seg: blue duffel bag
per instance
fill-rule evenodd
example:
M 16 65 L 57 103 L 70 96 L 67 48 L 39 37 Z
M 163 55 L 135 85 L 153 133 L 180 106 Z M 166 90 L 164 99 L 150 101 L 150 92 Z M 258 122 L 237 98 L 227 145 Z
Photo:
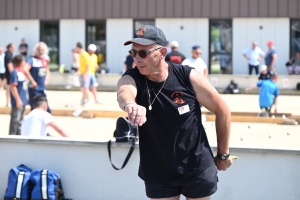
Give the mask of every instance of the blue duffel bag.
M 65 200 L 62 186 L 60 176 L 56 173 L 52 171 L 48 170 L 36 170 L 31 173 L 30 179 L 33 185 L 34 186 L 32 191 L 31 198 L 33 200 L 39 200 L 43 199 L 52 200 Z
M 20 166 L 12 168 L 9 173 L 8 181 L 8 185 L 5 193 L 4 200 L 30 200 L 31 198 L 30 194 L 31 196 L 32 185 L 30 182 L 30 177 L 32 170 L 24 165 L 20 165 Z

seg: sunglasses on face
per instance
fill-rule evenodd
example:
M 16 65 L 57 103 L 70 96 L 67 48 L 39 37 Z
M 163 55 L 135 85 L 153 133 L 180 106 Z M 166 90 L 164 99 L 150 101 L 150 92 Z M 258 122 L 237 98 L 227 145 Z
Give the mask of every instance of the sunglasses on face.
M 163 47 L 159 47 L 153 50 L 148 51 L 142 50 L 136 51 L 135 49 L 131 49 L 129 52 L 130 55 L 134 58 L 135 58 L 137 54 L 142 58 L 146 58 L 148 54 L 149 54 L 157 50 L 162 48 Z

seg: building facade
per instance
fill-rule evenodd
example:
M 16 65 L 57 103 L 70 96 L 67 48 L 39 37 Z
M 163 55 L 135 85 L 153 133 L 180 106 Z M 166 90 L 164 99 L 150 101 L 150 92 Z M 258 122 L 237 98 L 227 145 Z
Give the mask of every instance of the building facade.
M 203 52 L 202 57 L 209 67 L 210 74 L 221 74 L 220 66 L 226 65 L 228 74 L 248 74 L 248 68 L 247 62 L 242 55 L 242 51 L 251 45 L 251 41 L 257 41 L 262 50 L 267 52 L 266 41 L 273 40 L 278 53 L 276 68 L 280 74 L 287 74 L 285 64 L 294 53 L 300 50 L 300 0 L 161 0 L 87 0 L 83 1 L 77 0 L 0 0 L 0 46 L 5 46 L 9 43 L 13 43 L 18 46 L 22 38 L 26 40 L 31 50 L 37 41 L 44 41 L 49 47 L 52 66 L 64 64 L 68 69 L 73 61 L 71 51 L 77 42 L 82 42 L 86 48 L 91 43 L 97 44 L 99 57 L 101 62 L 100 66 L 109 69 L 109 72 L 118 73 L 122 70 L 124 60 L 131 46 L 123 46 L 123 42 L 133 37 L 135 30 L 143 24 L 153 24 L 162 29 L 166 35 L 168 41 L 177 40 L 180 46 L 179 50 L 187 56 L 191 54 L 191 47 L 196 44 L 200 45 Z

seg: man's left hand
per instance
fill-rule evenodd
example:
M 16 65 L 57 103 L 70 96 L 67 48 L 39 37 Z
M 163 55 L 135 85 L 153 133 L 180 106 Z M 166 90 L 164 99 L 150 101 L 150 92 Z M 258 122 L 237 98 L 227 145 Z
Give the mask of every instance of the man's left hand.
M 229 156 L 227 160 L 223 160 L 219 159 L 216 155 L 215 157 L 215 164 L 218 170 L 221 171 L 226 171 L 226 169 L 228 169 L 232 164 L 232 158 Z

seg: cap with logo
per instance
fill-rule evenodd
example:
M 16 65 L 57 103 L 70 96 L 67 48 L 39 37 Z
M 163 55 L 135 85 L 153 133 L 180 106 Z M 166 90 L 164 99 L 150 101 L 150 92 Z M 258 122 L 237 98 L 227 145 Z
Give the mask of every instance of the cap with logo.
M 136 31 L 135 36 L 136 37 L 131 40 L 127 41 L 124 44 L 125 46 L 130 44 L 135 43 L 142 45 L 150 45 L 155 43 L 161 45 L 161 46 L 165 46 L 167 45 L 167 41 L 165 36 L 162 30 L 154 26 L 150 25 L 146 25 L 141 27 Z

